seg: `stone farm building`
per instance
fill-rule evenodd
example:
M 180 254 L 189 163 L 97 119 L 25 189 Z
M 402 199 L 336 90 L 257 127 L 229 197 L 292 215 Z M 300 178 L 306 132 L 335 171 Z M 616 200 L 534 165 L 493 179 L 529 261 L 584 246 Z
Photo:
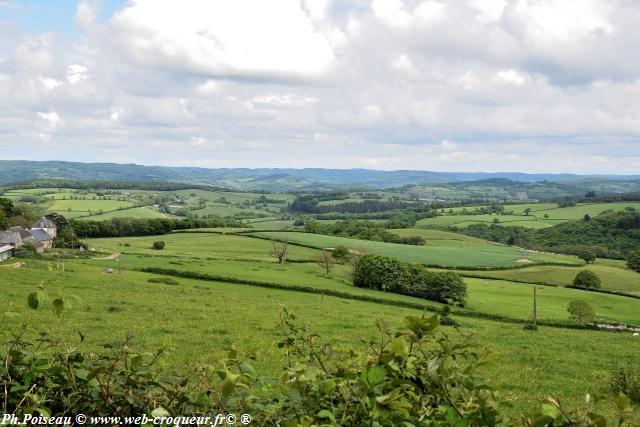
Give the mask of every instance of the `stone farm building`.
M 12 256 L 15 250 L 26 244 L 30 244 L 34 246 L 38 252 L 52 248 L 53 240 L 57 234 L 57 229 L 56 224 L 44 217 L 31 226 L 30 230 L 17 226 L 4 231 L 0 231 L 0 261 L 4 260 Z

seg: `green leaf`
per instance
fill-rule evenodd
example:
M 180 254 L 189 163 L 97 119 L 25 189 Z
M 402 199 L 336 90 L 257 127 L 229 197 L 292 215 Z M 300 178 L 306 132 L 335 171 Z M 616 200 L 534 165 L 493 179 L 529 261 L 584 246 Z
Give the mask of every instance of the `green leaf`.
M 335 422 L 335 418 L 332 412 L 326 409 L 322 409 L 317 413 L 317 417 L 320 418 L 324 418 L 329 419 L 333 422 Z
M 616 401 L 616 406 L 619 411 L 624 411 L 628 409 L 630 404 L 629 398 L 625 395 L 621 393 L 617 396 L 615 403 Z
M 39 305 L 38 296 L 37 292 L 32 292 L 28 295 L 27 302 L 29 307 L 34 310 L 37 310 Z
M 58 298 L 57 298 L 52 301 L 52 307 L 55 314 L 55 315 L 59 317 L 62 312 L 64 307 L 64 303 L 62 299 Z
M 46 418 L 50 418 L 51 417 L 51 413 L 47 408 L 41 407 L 36 408 L 36 410 L 41 415 Z
M 229 397 L 233 392 L 235 388 L 235 386 L 232 382 L 228 381 L 226 381 L 222 386 L 221 391 L 222 395 L 225 399 Z
M 171 414 L 164 408 L 160 406 L 160 407 L 155 408 L 151 413 L 151 416 L 154 417 L 170 416 Z

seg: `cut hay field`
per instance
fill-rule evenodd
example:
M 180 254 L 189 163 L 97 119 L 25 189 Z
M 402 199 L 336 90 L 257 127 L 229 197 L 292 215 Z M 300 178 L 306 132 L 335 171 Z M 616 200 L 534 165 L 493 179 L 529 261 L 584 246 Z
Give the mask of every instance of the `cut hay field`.
M 352 239 L 334 236 L 295 232 L 257 232 L 249 234 L 261 237 L 289 241 L 319 248 L 332 248 L 343 245 L 349 248 L 376 254 L 394 257 L 405 261 L 430 265 L 437 265 L 459 267 L 502 267 L 522 265 L 526 258 L 530 262 L 552 262 L 578 265 L 583 263 L 576 258 L 570 256 L 525 252 L 516 248 L 495 244 L 480 240 L 476 242 L 466 241 L 455 238 L 438 240 L 434 239 L 429 241 L 423 246 L 417 246 Z
M 582 218 L 586 215 L 595 216 L 607 210 L 621 211 L 628 207 L 640 209 L 640 202 L 620 202 L 618 203 L 604 203 L 582 204 L 572 207 L 565 207 L 561 208 L 554 204 L 549 203 L 533 204 L 504 205 L 505 212 L 513 212 L 513 214 L 496 215 L 498 214 L 467 215 L 459 214 L 452 215 L 448 213 L 449 209 L 445 209 L 438 217 L 419 220 L 415 225 L 419 227 L 446 227 L 453 226 L 463 228 L 473 224 L 494 224 L 495 218 L 499 221 L 496 225 L 520 226 L 530 228 L 544 228 L 568 221 Z M 474 207 L 460 208 L 450 208 L 455 214 L 464 210 L 473 211 Z M 526 208 L 531 210 L 529 215 L 523 214 Z
M 115 218 L 135 218 L 133 219 L 142 218 L 178 218 L 173 215 L 163 214 L 153 207 L 138 207 L 136 208 L 132 208 L 117 210 L 96 215 L 79 217 L 78 220 L 102 221 Z M 61 213 L 66 216 L 64 212 Z
M 92 212 L 97 212 L 101 211 L 105 212 L 128 208 L 133 206 L 133 202 L 113 200 L 55 200 L 46 206 L 48 211 L 62 214 L 68 218 L 72 218 L 89 215 Z
M 47 262 L 29 260 L 22 269 L 4 271 L 0 278 L 0 293 L 38 330 L 46 324 L 51 335 L 65 338 L 77 346 L 79 330 L 87 338 L 80 348 L 89 351 L 105 351 L 102 345 L 121 341 L 129 331 L 134 335 L 133 348 L 138 351 L 151 351 L 162 346 L 169 349 L 164 359 L 164 368 L 181 369 L 196 363 L 212 362 L 223 354 L 224 348 L 234 343 L 242 352 L 257 347 L 260 356 L 255 364 L 260 373 L 277 376 L 286 358 L 275 346 L 279 336 L 277 328 L 279 306 L 284 304 L 325 341 L 342 350 L 363 351 L 367 342 L 375 332 L 374 321 L 381 318 L 393 326 L 399 326 L 404 316 L 420 314 L 418 310 L 289 291 L 179 278 L 176 286 L 147 282 L 154 275 L 124 270 L 121 275 L 105 273 L 102 267 L 86 264 L 79 260 L 65 261 L 65 272 L 48 271 Z M 516 410 L 533 407 L 535 400 L 549 394 L 560 395 L 569 407 L 578 406 L 587 392 L 605 392 L 606 379 L 616 364 L 637 361 L 637 343 L 630 334 L 542 327 L 534 336 L 520 325 L 459 317 L 460 333 L 473 333 L 479 346 L 487 346 L 499 354 L 496 361 L 482 370 L 503 397 L 513 402 Z M 83 300 L 56 320 L 49 310 L 31 311 L 25 307 L 26 296 L 41 282 L 53 296 L 59 293 L 78 295 Z M 599 406 L 611 416 L 611 407 L 605 402 Z M 455 336 L 459 333 L 448 328 L 448 334 Z

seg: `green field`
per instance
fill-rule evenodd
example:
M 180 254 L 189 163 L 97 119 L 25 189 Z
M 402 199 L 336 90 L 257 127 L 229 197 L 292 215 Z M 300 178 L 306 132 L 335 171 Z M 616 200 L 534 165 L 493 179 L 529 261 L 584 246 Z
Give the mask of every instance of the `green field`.
M 476 242 L 463 241 L 458 239 L 444 240 L 432 240 L 423 246 L 417 246 L 351 239 L 340 237 L 297 232 L 257 232 L 252 235 L 289 241 L 321 248 L 333 248 L 340 245 L 370 253 L 394 257 L 410 262 L 432 265 L 455 266 L 499 267 L 504 266 L 516 266 L 531 262 L 552 262 L 574 264 L 583 263 L 574 257 L 527 252 L 511 247 L 495 244 L 480 240 Z
M 175 216 L 161 213 L 156 208 L 150 207 L 139 207 L 113 211 L 97 215 L 94 215 L 77 218 L 81 220 L 102 221 L 114 218 L 175 218 Z
M 534 266 L 518 269 L 494 271 L 465 271 L 460 273 L 491 278 L 520 281 L 532 283 L 547 283 L 562 286 L 569 286 L 578 272 L 584 269 L 592 271 L 598 275 L 602 282 L 601 287 L 605 289 L 640 295 L 640 274 L 628 269 L 623 261 L 599 259 L 596 263 L 577 267 L 549 266 Z
M 449 209 L 445 209 L 438 217 L 419 220 L 416 225 L 420 227 L 445 227 L 454 226 L 463 228 L 473 224 L 493 224 L 497 218 L 499 225 L 518 226 L 530 228 L 544 228 L 568 221 L 582 218 L 586 215 L 595 216 L 607 210 L 621 211 L 630 206 L 640 210 L 640 202 L 623 202 L 617 203 L 581 204 L 573 207 L 558 208 L 556 204 L 544 203 L 538 204 L 504 205 L 505 212 L 513 212 L 513 214 L 452 215 L 448 214 Z M 528 208 L 532 210 L 529 215 L 524 215 L 524 210 Z M 461 212 L 463 208 L 452 208 L 452 212 Z M 475 208 L 467 206 L 466 210 L 470 212 Z
M 110 200 L 64 200 L 60 199 L 52 202 L 48 207 L 48 211 L 62 214 L 66 217 L 71 218 L 82 216 L 87 216 L 92 212 L 107 212 L 130 207 L 134 204 L 126 201 Z
M 72 260 L 65 263 L 65 272 L 47 271 L 47 262 L 30 261 L 20 270 L 6 270 L 0 277 L 0 290 L 6 300 L 15 304 L 14 309 L 23 313 L 33 325 L 56 325 L 49 332 L 76 342 L 78 329 L 86 335 L 86 342 L 81 346 L 88 351 L 104 351 L 101 345 L 120 341 L 128 331 L 134 334 L 134 347 L 142 351 L 151 351 L 162 346 L 171 348 L 165 360 L 168 366 L 177 367 L 215 360 L 229 344 L 236 343 L 241 350 L 259 348 L 257 367 L 264 374 L 277 375 L 284 360 L 283 354 L 276 348 L 278 306 L 284 304 L 327 341 L 341 350 L 354 349 L 362 352 L 365 343 L 374 332 L 373 321 L 381 317 L 394 326 L 399 325 L 403 316 L 420 313 L 415 310 L 290 291 L 266 289 L 231 284 L 180 279 L 178 287 L 146 282 L 153 275 L 124 270 L 121 274 L 107 274 L 102 267 Z M 535 399 L 549 394 L 560 395 L 570 408 L 577 405 L 587 392 L 606 392 L 603 383 L 613 364 L 637 361 L 637 349 L 631 344 L 635 338 L 628 334 L 560 329 L 544 327 L 535 335 L 522 329 L 521 325 L 465 318 L 459 318 L 462 333 L 473 333 L 479 345 L 488 346 L 499 354 L 498 360 L 484 369 L 489 381 L 496 386 L 502 396 L 513 402 L 516 410 L 533 407 Z M 26 295 L 43 282 L 50 293 L 76 294 L 84 301 L 66 313 L 57 322 L 47 310 L 31 311 L 25 308 Z M 611 411 L 606 404 L 602 404 L 605 411 Z

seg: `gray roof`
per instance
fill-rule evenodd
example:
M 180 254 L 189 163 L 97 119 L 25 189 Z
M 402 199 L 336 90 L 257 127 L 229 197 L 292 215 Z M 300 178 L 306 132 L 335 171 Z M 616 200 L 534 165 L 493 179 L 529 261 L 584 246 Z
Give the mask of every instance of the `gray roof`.
M 32 225 L 32 228 L 57 228 L 55 224 L 50 220 L 44 217 L 43 217 L 36 223 Z
M 0 246 L 0 253 L 2 253 L 13 250 L 14 248 L 12 246 L 8 245 L 4 245 Z
M 14 226 L 16 227 L 12 227 L 7 231 L 13 231 L 19 233 L 21 237 L 23 240 L 27 238 L 32 237 L 32 235 L 30 231 L 23 228 L 24 227 L 18 226 Z
M 46 231 L 39 229 L 32 229 L 31 232 L 32 236 L 38 241 L 41 242 L 45 241 L 52 240 L 52 238 Z
M 20 243 L 22 240 L 19 233 L 14 231 L 3 231 L 1 232 L 0 233 L 0 244 L 11 244 L 15 245 Z
M 41 242 L 37 240 L 32 236 L 29 237 L 23 240 L 23 243 L 28 243 L 33 245 L 34 247 L 39 248 L 43 247 L 44 246 Z

